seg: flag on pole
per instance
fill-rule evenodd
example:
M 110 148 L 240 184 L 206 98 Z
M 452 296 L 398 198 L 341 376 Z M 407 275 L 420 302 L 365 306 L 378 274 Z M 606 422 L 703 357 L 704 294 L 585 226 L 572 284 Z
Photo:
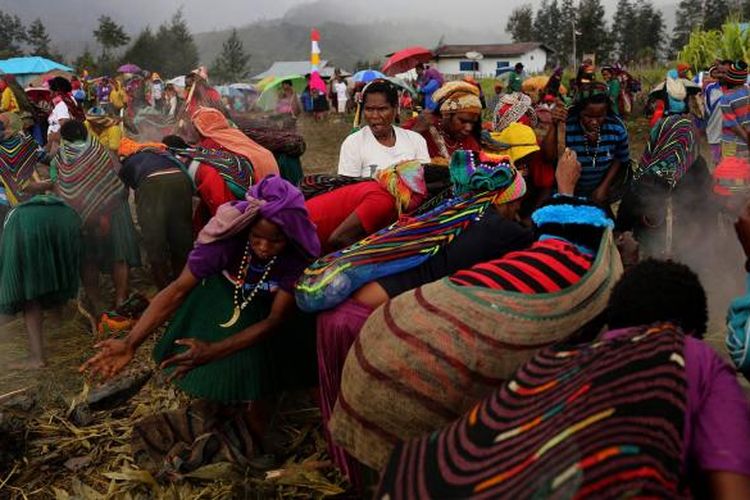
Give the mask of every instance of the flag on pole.
M 326 86 L 319 73 L 320 57 L 320 48 L 319 44 L 320 38 L 320 32 L 314 28 L 311 31 L 311 58 L 310 89 L 315 89 L 322 93 L 326 94 Z

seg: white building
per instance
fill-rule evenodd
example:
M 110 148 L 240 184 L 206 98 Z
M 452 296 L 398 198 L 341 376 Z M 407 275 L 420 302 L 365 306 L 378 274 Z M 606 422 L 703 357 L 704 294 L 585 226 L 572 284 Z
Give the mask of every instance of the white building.
M 554 50 L 541 43 L 532 42 L 524 43 L 498 44 L 478 44 L 443 45 L 434 50 L 434 58 L 431 64 L 445 75 L 461 75 L 470 74 L 474 76 L 489 77 L 495 77 L 512 70 L 518 62 L 522 63 L 527 74 L 539 73 L 544 71 Z

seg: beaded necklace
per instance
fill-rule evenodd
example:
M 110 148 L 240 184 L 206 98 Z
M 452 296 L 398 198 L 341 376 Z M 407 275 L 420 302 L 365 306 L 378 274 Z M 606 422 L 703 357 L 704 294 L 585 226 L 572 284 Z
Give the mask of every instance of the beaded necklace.
M 588 136 L 584 135 L 586 140 L 584 144 L 585 146 L 585 154 L 592 158 L 592 171 L 596 170 L 597 159 L 601 138 L 601 129 L 597 135 L 597 139 L 593 155 L 591 153 Z M 585 132 L 583 125 L 581 126 Z
M 236 324 L 242 312 L 253 300 L 268 277 L 277 257 L 273 256 L 264 268 L 261 278 L 255 285 L 249 295 L 245 296 L 244 286 L 251 259 L 250 251 L 252 247 L 249 240 L 246 245 L 235 282 L 235 289 L 233 295 L 233 301 L 234 307 L 232 317 L 226 322 L 219 325 L 224 328 L 228 328 Z

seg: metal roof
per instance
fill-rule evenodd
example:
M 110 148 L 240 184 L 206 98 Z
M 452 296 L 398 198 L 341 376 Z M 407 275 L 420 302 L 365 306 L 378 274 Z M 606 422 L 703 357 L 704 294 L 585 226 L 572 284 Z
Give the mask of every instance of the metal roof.
M 486 57 L 507 57 L 520 56 L 539 48 L 551 53 L 556 51 L 539 42 L 524 42 L 522 43 L 498 44 L 459 44 L 443 45 L 433 50 L 434 55 L 436 59 L 443 58 L 453 58 L 455 57 L 464 58 L 468 52 L 477 52 Z

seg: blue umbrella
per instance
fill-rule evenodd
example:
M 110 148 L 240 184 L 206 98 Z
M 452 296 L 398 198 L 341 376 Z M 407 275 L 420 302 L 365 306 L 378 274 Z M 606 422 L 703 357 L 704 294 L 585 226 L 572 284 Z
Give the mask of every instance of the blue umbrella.
M 379 71 L 371 69 L 367 69 L 355 73 L 352 77 L 353 81 L 357 83 L 367 83 L 373 80 L 381 78 L 385 78 L 385 75 Z

